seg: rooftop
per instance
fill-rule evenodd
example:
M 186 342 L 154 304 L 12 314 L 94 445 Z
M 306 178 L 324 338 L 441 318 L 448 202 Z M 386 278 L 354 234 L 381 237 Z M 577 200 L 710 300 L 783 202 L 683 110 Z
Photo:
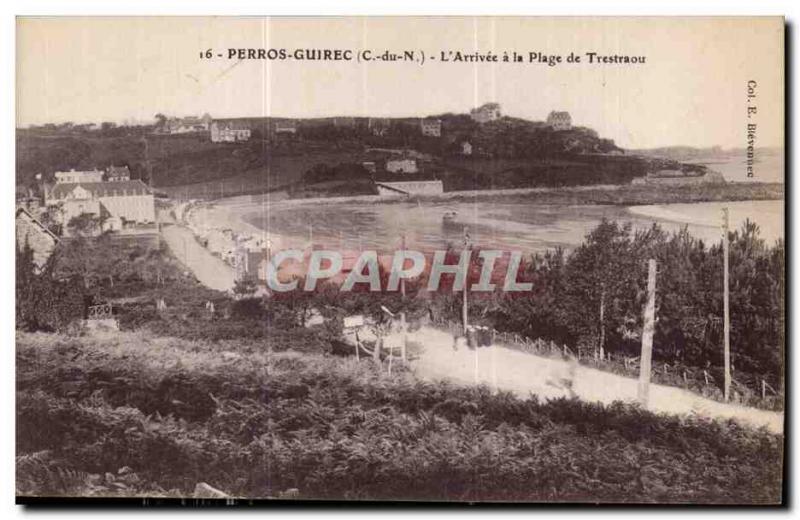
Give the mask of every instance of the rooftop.
M 101 197 L 122 194 L 119 192 L 125 192 L 129 195 L 140 195 L 152 193 L 149 187 L 137 178 L 136 180 L 120 181 L 94 182 L 64 183 L 56 184 L 52 189 L 50 193 L 50 198 L 62 198 L 79 186 L 88 191 L 95 197 Z

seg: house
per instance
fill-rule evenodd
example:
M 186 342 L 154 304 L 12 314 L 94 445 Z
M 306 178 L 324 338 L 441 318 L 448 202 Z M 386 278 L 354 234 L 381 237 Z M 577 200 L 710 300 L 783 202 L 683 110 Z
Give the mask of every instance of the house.
M 251 136 L 251 129 L 244 123 L 240 121 L 214 121 L 211 125 L 210 133 L 212 142 L 235 142 L 248 141 Z
M 493 103 L 486 103 L 481 106 L 470 111 L 470 115 L 473 120 L 479 123 L 484 123 L 496 120 L 501 117 L 501 108 L 499 104 L 491 102 Z
M 437 137 L 441 137 L 441 120 L 437 119 L 426 118 L 421 120 L 421 132 L 423 136 Z
M 390 119 L 386 118 L 370 118 L 368 121 L 368 128 L 373 136 L 385 136 L 389 131 L 391 123 Z
M 297 125 L 295 121 L 291 120 L 285 121 L 276 121 L 274 125 L 274 134 L 297 134 Z
M 464 141 L 461 145 L 462 149 L 461 151 L 462 155 L 468 156 L 472 155 L 473 149 L 472 145 L 468 141 Z
M 96 182 L 102 182 L 104 177 L 104 172 L 96 169 L 85 171 L 77 171 L 73 169 L 69 171 L 57 171 L 54 175 L 56 184 L 65 183 Z
M 232 261 L 235 269 L 235 275 L 237 280 L 266 280 L 266 272 L 267 264 L 271 257 L 272 246 L 270 240 L 251 236 L 240 237 L 237 243 Z
M 269 254 L 266 248 L 261 249 L 237 248 L 236 255 L 234 260 L 235 276 L 237 280 L 251 280 L 255 281 L 262 280 L 266 280 L 266 270 L 269 259 Z
M 553 130 L 558 131 L 563 131 L 572 129 L 572 124 L 571 117 L 569 113 L 565 111 L 551 111 L 547 118 L 547 123 Z
M 62 214 L 62 224 L 66 226 L 73 217 L 86 213 L 100 217 L 108 221 L 104 229 L 113 230 L 121 227 L 126 223 L 136 223 L 140 224 L 151 223 L 155 221 L 154 197 L 151 189 L 140 180 L 123 181 L 67 183 L 56 184 L 47 195 L 46 206 L 60 206 Z
M 105 180 L 112 182 L 126 181 L 130 181 L 130 171 L 128 166 L 112 166 L 114 165 L 108 167 L 106 174 Z
M 212 119 L 210 115 L 206 113 L 199 117 L 193 116 L 189 116 L 181 118 L 169 118 L 165 123 L 163 130 L 165 133 L 172 134 L 182 134 L 198 132 L 206 132 L 210 130 Z
M 59 241 L 58 237 L 30 213 L 26 208 L 18 207 L 16 211 L 15 225 L 16 229 L 16 237 L 17 247 L 23 248 L 26 242 L 33 252 L 33 261 L 37 268 L 41 269 L 48 260 Z
M 385 168 L 388 172 L 395 173 L 416 173 L 419 171 L 417 165 L 417 160 L 409 157 L 400 157 L 398 158 L 391 158 L 386 161 Z

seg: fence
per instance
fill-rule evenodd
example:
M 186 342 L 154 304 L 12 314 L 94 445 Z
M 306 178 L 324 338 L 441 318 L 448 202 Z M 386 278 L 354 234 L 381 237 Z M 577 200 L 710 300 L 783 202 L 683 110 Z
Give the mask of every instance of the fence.
M 607 352 L 601 355 L 599 351 L 584 352 L 581 348 L 571 348 L 565 344 L 559 345 L 551 340 L 535 339 L 512 332 L 500 332 L 492 329 L 493 344 L 501 344 L 509 348 L 544 357 L 574 357 L 580 364 L 615 373 L 626 377 L 639 378 L 639 357 Z M 651 377 L 653 383 L 684 388 L 715 400 L 724 401 L 724 396 L 716 378 L 706 369 L 684 365 L 680 363 L 653 363 Z M 783 409 L 783 398 L 781 393 L 776 390 L 761 377 L 747 376 L 748 382 L 744 383 L 736 379 L 732 379 L 732 388 L 731 401 L 739 404 L 773 410 Z M 446 330 L 455 336 L 463 335 L 463 324 L 446 320 L 436 320 L 435 325 Z

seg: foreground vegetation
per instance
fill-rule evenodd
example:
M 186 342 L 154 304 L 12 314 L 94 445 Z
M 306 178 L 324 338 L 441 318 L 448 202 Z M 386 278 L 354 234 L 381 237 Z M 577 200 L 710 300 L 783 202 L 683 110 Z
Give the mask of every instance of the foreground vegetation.
M 417 382 L 403 370 L 389 376 L 370 362 L 313 353 L 281 352 L 280 342 L 241 340 L 210 343 L 159 337 L 144 332 L 85 337 L 19 332 L 17 338 L 17 492 L 22 495 L 187 496 L 202 481 L 234 496 L 351 499 L 489 500 L 733 503 L 774 503 L 780 500 L 783 437 L 745 429 L 734 423 L 660 416 L 621 403 L 607 407 L 568 400 L 541 403 L 483 389 Z

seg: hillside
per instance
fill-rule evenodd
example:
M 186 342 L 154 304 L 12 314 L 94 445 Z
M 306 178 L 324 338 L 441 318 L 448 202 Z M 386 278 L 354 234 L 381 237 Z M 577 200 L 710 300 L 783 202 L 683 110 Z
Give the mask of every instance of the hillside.
M 36 174 L 41 173 L 45 181 L 50 181 L 56 170 L 103 168 L 109 165 L 129 165 L 133 177 L 151 181 L 156 188 L 190 185 L 236 178 L 240 181 L 228 191 L 247 185 L 250 190 L 262 191 L 274 186 L 295 181 L 316 164 L 347 161 L 351 154 L 346 147 L 309 145 L 293 148 L 292 143 L 274 145 L 264 142 L 253 141 L 242 144 L 226 144 L 212 143 L 207 134 L 193 134 L 169 136 L 155 135 L 137 129 L 120 136 L 110 136 L 96 133 L 48 134 L 19 131 L 16 144 L 17 156 L 17 185 L 34 186 Z
M 129 165 L 133 178 L 140 178 L 169 193 L 205 198 L 244 193 L 258 193 L 299 183 L 301 193 L 348 192 L 345 185 L 322 180 L 322 186 L 308 185 L 305 175 L 315 167 L 335 168 L 375 159 L 367 150 L 378 149 L 393 153 L 411 149 L 431 158 L 425 169 L 444 181 L 445 190 L 487 189 L 629 183 L 634 179 L 662 169 L 685 171 L 692 175 L 703 175 L 704 167 L 681 164 L 668 158 L 628 156 L 610 140 L 599 137 L 595 131 L 580 126 L 558 132 L 543 123 L 507 117 L 479 125 L 466 115 L 444 114 L 437 117 L 441 120 L 441 137 L 422 136 L 417 118 L 381 120 L 384 127 L 377 131 L 374 122 L 367 118 L 292 119 L 296 134 L 270 134 L 274 119 L 252 118 L 238 120 L 252 129 L 252 139 L 238 143 L 212 143 L 207 132 L 172 135 L 155 134 L 153 127 L 117 127 L 91 131 L 81 127 L 53 127 L 18 130 L 16 142 L 17 158 L 16 177 L 18 186 L 35 186 L 37 173 L 48 182 L 56 170 L 102 168 L 112 165 Z M 370 179 L 362 172 L 352 179 L 358 187 Z M 468 156 L 463 154 L 464 143 L 469 143 L 472 151 Z M 367 186 L 357 188 L 358 193 L 370 192 Z

